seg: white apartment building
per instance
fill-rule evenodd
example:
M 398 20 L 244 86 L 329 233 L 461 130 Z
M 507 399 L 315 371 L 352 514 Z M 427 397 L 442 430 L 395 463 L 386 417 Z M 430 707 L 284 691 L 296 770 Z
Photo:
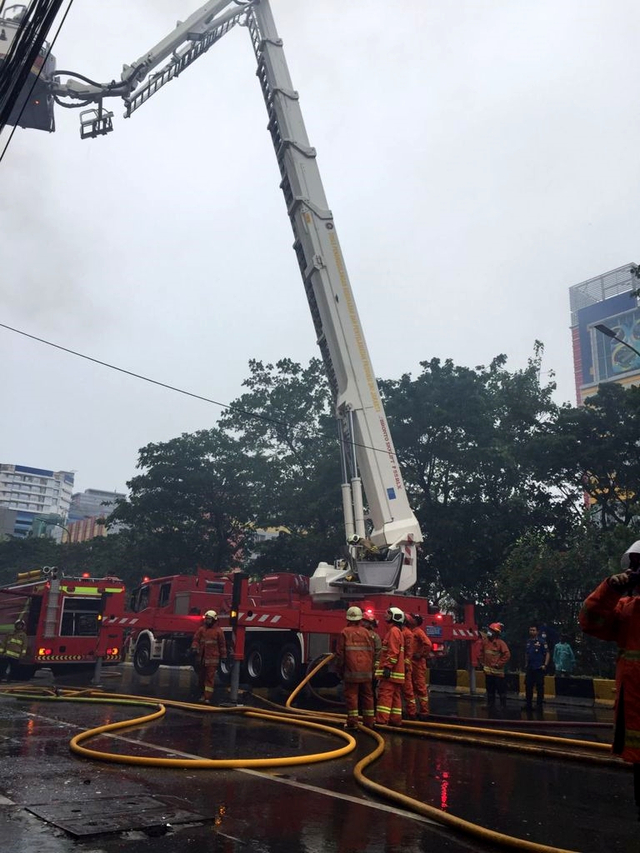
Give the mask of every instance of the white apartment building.
M 63 522 L 67 519 L 72 497 L 74 481 L 74 474 L 66 471 L 54 471 L 19 465 L 0 463 L 0 506 L 16 512 L 14 529 L 11 534 L 22 538 L 29 532 L 34 518 L 41 515 L 50 515 L 59 516 Z

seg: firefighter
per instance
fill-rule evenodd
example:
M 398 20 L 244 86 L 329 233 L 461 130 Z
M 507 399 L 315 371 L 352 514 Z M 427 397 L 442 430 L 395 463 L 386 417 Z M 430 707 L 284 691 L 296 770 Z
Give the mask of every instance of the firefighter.
M 405 678 L 402 688 L 402 693 L 404 701 L 404 716 L 409 720 L 417 720 L 416 702 L 412 680 L 413 632 L 414 623 L 410 615 L 405 612 L 402 630 L 404 646 Z
M 14 631 L 10 634 L 4 636 L 2 643 L 3 648 L 2 651 L 3 658 L 0 664 L 0 681 L 5 675 L 10 664 L 11 667 L 10 676 L 7 676 L 7 680 L 13 676 L 13 669 L 17 666 L 19 661 L 27 655 L 27 641 L 26 626 L 24 620 L 18 619 L 14 625 Z
M 424 721 L 429 713 L 429 700 L 426 676 L 428 661 L 432 654 L 433 646 L 430 639 L 422 628 L 423 618 L 420 614 L 414 614 L 410 617 L 414 625 L 413 632 L 412 675 L 413 685 L 419 719 Z
M 619 648 L 616 669 L 616 698 L 614 714 L 615 720 L 612 751 L 633 765 L 635 803 L 640 821 L 640 741 L 638 737 L 640 724 L 640 539 L 632 544 L 622 556 L 621 561 L 622 572 L 608 577 L 586 598 L 579 616 L 579 621 L 583 631 L 600 639 L 617 642 Z
M 374 644 L 374 664 L 372 676 L 372 684 L 374 700 L 374 709 L 376 705 L 377 693 L 377 680 L 375 676 L 375 672 L 378 666 L 382 645 L 382 641 L 377 631 L 378 622 L 375 618 L 371 609 L 366 609 L 363 613 L 362 625 L 370 631 Z
M 375 674 L 379 681 L 378 688 L 376 720 L 377 724 L 390 724 L 394 726 L 402 726 L 402 684 L 405 678 L 404 651 L 402 628 L 404 621 L 404 612 L 396 607 L 390 607 L 386 613 L 385 620 L 389 627 L 382 644 L 381 654 Z
M 372 633 L 362 624 L 363 612 L 359 606 L 350 606 L 346 613 L 347 626 L 343 629 L 338 639 L 336 652 L 337 670 L 344 683 L 344 698 L 347 710 L 347 720 L 344 728 L 358 728 L 359 703 L 362 704 L 363 723 L 370 726 L 374 721 L 374 703 L 372 679 L 374 666 L 375 648 Z
M 226 658 L 227 653 L 224 633 L 217 623 L 218 619 L 216 611 L 210 610 L 204 614 L 204 624 L 199 627 L 194 635 L 190 650 L 199 679 L 199 685 L 202 693 L 199 702 L 211 702 L 213 695 L 215 676 L 221 658 Z
M 489 708 L 495 707 L 496 691 L 498 694 L 501 707 L 506 707 L 506 690 L 505 665 L 510 659 L 511 655 L 507 645 L 500 637 L 504 626 L 500 623 L 494 622 L 489 625 L 483 638 L 479 654 L 479 661 L 483 668 L 485 679 L 487 702 Z
M 374 644 L 375 649 L 374 670 L 377 667 L 382 647 L 382 641 L 377 631 L 378 623 L 373 614 L 373 610 L 363 611 L 362 625 L 370 631 Z

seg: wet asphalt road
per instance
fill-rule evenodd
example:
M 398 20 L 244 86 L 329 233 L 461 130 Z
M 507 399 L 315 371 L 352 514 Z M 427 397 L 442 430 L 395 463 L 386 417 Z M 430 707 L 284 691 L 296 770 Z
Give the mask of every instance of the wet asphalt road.
M 2 695 L 0 699 L 0 835 L 2 853 L 37 850 L 41 853 L 140 853 L 196 850 L 200 853 L 248 851 L 259 853 L 395 853 L 427 850 L 449 852 L 490 849 L 371 796 L 357 785 L 351 773 L 354 763 L 373 748 L 373 740 L 360 733 L 358 752 L 330 762 L 279 768 L 271 771 L 166 769 L 138 767 L 91 761 L 70 753 L 68 740 L 83 729 L 138 715 L 136 708 L 16 699 Z M 386 736 L 387 746 L 384 756 L 365 772 L 368 777 L 452 814 L 501 832 L 582 853 L 640 850 L 640 828 L 632 801 L 632 779 L 628 772 L 397 735 Z M 335 748 L 342 743 L 331 736 L 228 714 L 202 714 L 170 709 L 162 720 L 91 741 L 91 748 L 159 757 L 183 756 L 216 758 L 308 754 Z M 105 673 L 103 688 L 113 692 L 188 700 L 195 699 L 193 674 L 187 669 L 162 669 L 152 678 L 138 678 L 131 667 L 121 667 L 119 677 Z M 482 704 L 434 694 L 432 711 L 484 717 Z M 589 723 L 596 719 L 592 709 L 548 709 L 547 718 L 569 717 Z M 589 739 L 607 739 L 606 730 L 551 731 Z M 32 684 L 50 684 L 51 676 L 43 671 Z M 513 701 L 507 715 L 520 719 L 520 710 Z M 54 824 L 70 827 L 75 835 Z

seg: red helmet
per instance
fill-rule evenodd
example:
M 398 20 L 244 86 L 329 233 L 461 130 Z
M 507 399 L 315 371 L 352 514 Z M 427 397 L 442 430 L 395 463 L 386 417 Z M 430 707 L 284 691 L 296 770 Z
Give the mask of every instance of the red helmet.
M 495 633 L 500 633 L 504 630 L 504 626 L 503 624 L 498 622 L 493 622 L 495 623 L 492 623 L 488 626 L 489 630 Z
M 405 614 L 405 624 L 410 628 L 412 628 L 416 626 L 416 622 L 414 617 L 412 614 L 406 613 Z

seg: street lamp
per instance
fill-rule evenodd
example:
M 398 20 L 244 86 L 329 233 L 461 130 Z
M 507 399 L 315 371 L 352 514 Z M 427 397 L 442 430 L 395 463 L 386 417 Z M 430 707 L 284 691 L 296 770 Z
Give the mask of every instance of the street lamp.
M 67 544 L 71 544 L 71 534 L 69 530 L 66 526 L 61 523 L 53 521 L 48 519 L 44 521 L 45 527 L 49 527 L 54 526 L 61 528 L 67 535 L 67 541 L 66 539 Z M 61 544 L 63 544 L 61 540 Z
M 623 339 L 617 336 L 615 332 L 604 324 L 598 324 L 593 327 L 603 334 L 613 339 L 627 347 L 639 357 L 640 357 L 640 352 L 631 345 L 629 344 Z

